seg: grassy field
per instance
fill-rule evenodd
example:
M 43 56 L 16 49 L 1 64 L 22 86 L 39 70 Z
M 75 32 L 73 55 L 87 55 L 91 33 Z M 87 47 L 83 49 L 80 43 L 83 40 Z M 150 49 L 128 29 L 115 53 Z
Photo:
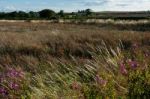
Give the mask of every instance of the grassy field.
M 137 99 L 137 96 L 140 99 L 148 99 L 150 91 L 150 23 L 122 24 L 124 23 L 116 24 L 111 23 L 91 24 L 80 24 L 42 23 L 20 22 L 0 22 L 0 83 L 1 81 L 0 90 L 0 98 L 5 99 L 127 99 L 125 98 L 133 99 Z

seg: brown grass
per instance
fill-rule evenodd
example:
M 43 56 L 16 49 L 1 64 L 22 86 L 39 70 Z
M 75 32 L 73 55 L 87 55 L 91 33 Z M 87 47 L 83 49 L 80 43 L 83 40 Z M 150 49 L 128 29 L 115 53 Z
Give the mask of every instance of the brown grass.
M 63 97 L 69 97 L 76 96 L 76 98 L 80 96 L 81 99 L 85 99 L 89 96 L 95 93 L 95 94 L 107 96 L 109 93 L 107 92 L 113 92 L 110 94 L 116 93 L 115 96 L 126 96 L 128 88 L 128 76 L 121 75 L 119 69 L 119 63 L 123 61 L 123 62 L 133 58 L 139 62 L 141 67 L 145 67 L 148 72 L 147 66 L 149 69 L 150 41 L 150 37 L 149 24 L 129 24 L 131 25 L 109 23 L 103 24 L 69 24 L 47 23 L 13 22 L 0 22 L 0 70 L 7 68 L 17 67 L 22 68 L 25 72 L 30 83 L 27 90 L 32 90 L 29 94 L 33 97 L 43 99 L 51 97 L 56 97 L 51 99 L 57 99 Z M 102 77 L 109 82 L 106 88 L 102 89 L 95 79 L 95 78 L 98 75 Z M 82 90 L 75 90 L 71 86 L 73 85 L 78 86 L 82 85 Z M 76 80 L 80 84 L 76 85 Z M 143 75 L 140 80 L 143 79 Z M 74 93 L 75 95 L 71 94 Z M 113 88 L 110 87 L 113 86 Z M 21 96 L 21 94 L 18 95 Z
M 67 60 L 72 56 L 77 58 L 84 59 L 92 59 L 90 52 L 97 52 L 97 48 L 103 46 L 102 41 L 104 41 L 105 42 L 107 46 L 118 46 L 121 40 L 125 48 L 125 49 L 129 50 L 131 46 L 135 43 L 136 43 L 142 47 L 149 47 L 150 43 L 150 32 L 148 31 L 143 32 L 125 29 L 121 30 L 114 25 L 90 24 L 68 24 L 46 23 L 35 23 L 23 22 L 25 23 L 17 22 L 8 23 L 2 22 L 0 24 L 0 54 L 2 59 L 0 63 L 2 65 L 13 64 L 18 65 L 24 65 L 22 64 L 31 65 L 32 63 L 32 67 L 35 63 L 42 61 L 53 60 L 60 58 Z M 130 28 L 132 29 L 132 25 Z

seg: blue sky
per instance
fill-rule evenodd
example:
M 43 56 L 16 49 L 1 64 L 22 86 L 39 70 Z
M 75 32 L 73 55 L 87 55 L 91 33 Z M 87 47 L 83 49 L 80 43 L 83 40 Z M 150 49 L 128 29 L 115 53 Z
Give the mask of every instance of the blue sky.
M 71 12 L 71 11 L 75 11 L 83 9 L 87 9 L 88 8 L 93 9 L 95 11 L 141 11 L 146 10 L 144 11 L 150 10 L 150 0 L 0 0 L 0 11 L 8 11 L 21 10 L 26 11 L 33 10 L 38 11 L 42 9 L 47 9 L 45 8 L 56 10 L 54 11 L 59 11 L 61 9 Z

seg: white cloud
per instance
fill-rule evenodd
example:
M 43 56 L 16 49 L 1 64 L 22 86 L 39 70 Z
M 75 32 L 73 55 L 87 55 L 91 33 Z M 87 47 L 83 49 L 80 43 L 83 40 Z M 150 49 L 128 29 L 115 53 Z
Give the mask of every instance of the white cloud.
M 96 11 L 129 11 L 150 10 L 150 0 L 27 0 L 23 1 L 23 0 L 18 3 L 16 0 L 9 0 L 11 2 L 7 2 L 9 1 L 7 0 L 0 0 L 0 9 L 11 10 L 17 10 L 15 9 L 22 10 L 40 10 L 45 8 L 49 8 L 58 11 L 61 9 L 62 9 L 66 11 L 76 11 L 78 10 L 90 8 Z
M 9 12 L 17 10 L 18 9 L 13 6 L 14 5 L 9 5 L 7 6 L 1 7 L 0 11 L 4 11 Z
M 85 6 L 95 10 L 97 11 L 101 10 L 105 10 L 110 11 L 111 9 L 111 11 L 115 10 L 116 11 L 137 11 L 142 10 L 140 11 L 145 10 L 150 10 L 150 0 L 96 0 L 90 1 L 88 0 L 84 0 L 84 4 Z

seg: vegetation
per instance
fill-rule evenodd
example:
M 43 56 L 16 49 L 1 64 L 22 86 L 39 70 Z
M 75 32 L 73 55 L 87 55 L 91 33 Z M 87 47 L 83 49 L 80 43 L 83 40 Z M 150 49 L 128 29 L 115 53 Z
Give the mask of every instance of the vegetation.
M 120 19 L 131 20 L 148 19 L 150 18 L 150 13 L 149 11 L 137 12 L 95 12 L 90 9 L 83 10 L 76 12 L 69 13 L 68 11 L 68 13 L 63 11 L 64 10 L 59 10 L 61 11 L 57 13 L 54 11 L 49 9 L 46 9 L 42 10 L 38 12 L 32 12 L 34 11 L 26 12 L 21 11 L 7 12 L 8 13 L 4 12 L 0 12 L 0 19 L 6 19 L 23 20 L 33 20 L 42 19 L 49 20 L 68 19 L 74 19 L 78 20 L 87 19 L 113 19 L 117 20 Z
M 114 25 L 116 24 L 108 24 L 108 23 L 100 25 L 96 24 L 67 24 L 45 23 L 33 23 L 29 22 L 19 23 L 15 22 L 11 23 L 2 23 L 1 21 L 0 26 L 0 98 L 5 99 L 57 99 L 61 98 L 68 99 L 114 99 L 118 98 L 122 99 L 126 98 L 133 99 L 138 99 L 149 98 L 150 88 L 150 39 L 149 28 L 145 28 L 145 26 L 150 24 L 141 25 L 137 24 L 126 25 L 127 28 L 124 28 L 124 24 Z M 32 12 L 33 15 L 36 14 Z M 145 29 L 143 32 L 143 28 Z

